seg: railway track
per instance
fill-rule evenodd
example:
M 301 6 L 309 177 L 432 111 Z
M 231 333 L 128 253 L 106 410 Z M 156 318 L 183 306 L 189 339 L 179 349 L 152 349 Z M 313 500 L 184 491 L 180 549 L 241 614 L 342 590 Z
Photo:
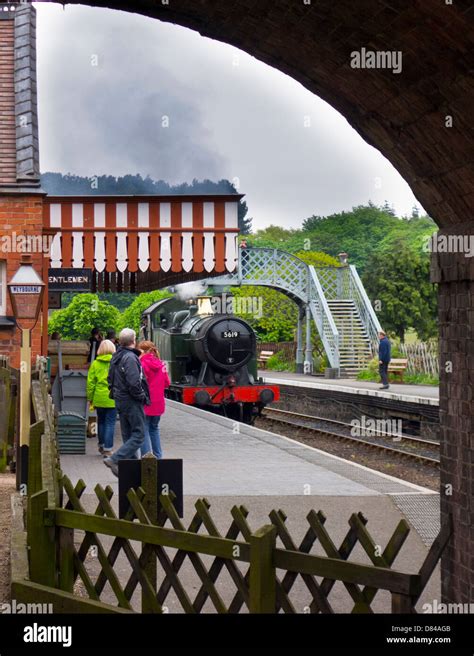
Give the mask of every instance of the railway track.
M 431 467 L 439 467 L 440 462 L 439 455 L 439 442 L 404 434 L 398 436 L 378 430 L 376 435 L 362 438 L 350 434 L 353 425 L 335 420 L 272 408 L 266 408 L 262 416 L 267 421 L 309 431 L 310 433 L 317 434 L 357 444 L 402 458 L 418 462 Z

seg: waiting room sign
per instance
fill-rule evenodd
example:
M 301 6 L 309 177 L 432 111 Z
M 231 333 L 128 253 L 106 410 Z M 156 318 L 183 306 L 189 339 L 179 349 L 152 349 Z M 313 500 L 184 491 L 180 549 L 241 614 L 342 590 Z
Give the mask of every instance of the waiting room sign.
M 50 268 L 48 271 L 48 292 L 59 292 L 78 291 L 87 292 L 92 290 L 92 269 L 82 268 Z

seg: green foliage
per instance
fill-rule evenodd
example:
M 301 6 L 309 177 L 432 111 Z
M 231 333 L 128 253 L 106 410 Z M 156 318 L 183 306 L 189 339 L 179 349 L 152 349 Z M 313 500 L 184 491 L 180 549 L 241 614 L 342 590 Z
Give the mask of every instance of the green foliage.
M 284 250 L 288 250 L 288 241 L 295 235 L 296 231 L 294 230 L 288 230 L 279 226 L 271 225 L 266 228 L 259 230 L 246 240 L 248 245 L 254 247 L 279 248 L 283 248 Z
M 119 310 L 119 312 L 123 312 L 136 298 L 138 294 L 133 294 L 124 292 L 120 293 L 116 292 L 99 292 L 97 295 L 101 301 L 106 301 Z M 62 294 L 62 309 L 67 307 L 77 295 L 77 293 L 71 292 L 66 292 Z
M 297 320 L 297 305 L 283 294 L 270 288 L 245 286 L 232 288 L 231 292 L 236 299 L 247 297 L 257 298 L 263 312 L 250 314 L 244 313 L 237 313 L 251 324 L 261 341 L 270 342 L 290 341 L 294 339 Z
M 116 329 L 119 320 L 120 314 L 118 310 L 107 302 L 100 300 L 97 294 L 85 293 L 87 294 L 77 294 L 66 308 L 53 312 L 50 317 L 48 323 L 48 332 L 52 333 L 56 331 L 60 333 L 62 339 L 67 340 L 77 340 L 89 338 L 92 329 L 97 326 L 103 333 L 110 329 Z
M 437 334 L 437 303 L 436 288 L 429 282 L 429 271 L 430 265 L 428 255 L 414 248 L 401 239 L 393 240 L 391 249 L 380 252 L 373 257 L 370 270 L 366 272 L 363 281 L 372 303 L 376 300 L 380 302 L 381 308 L 378 313 L 381 323 L 387 331 L 396 334 L 403 343 L 407 331 L 412 328 L 416 331 L 420 339 L 425 341 Z
M 439 377 L 423 373 L 409 374 L 405 372 L 403 378 L 403 382 L 407 384 L 430 385 L 439 386 Z M 363 381 L 378 383 L 380 382 L 380 376 L 378 370 L 378 359 L 374 359 L 369 362 L 368 367 L 360 372 L 357 377 L 358 380 Z M 398 377 L 390 376 L 390 382 L 393 383 L 399 382 Z
M 340 266 L 340 261 L 337 259 L 323 252 L 306 250 L 300 251 L 294 254 L 302 260 L 307 264 L 315 267 L 336 266 L 336 267 Z
M 348 252 L 350 263 L 357 265 L 360 274 L 371 269 L 371 261 L 375 254 L 385 245 L 389 247 L 390 235 L 403 236 L 410 246 L 415 247 L 417 243 L 421 244 L 423 235 L 430 234 L 436 230 L 434 222 L 428 217 L 397 218 L 387 204 L 380 208 L 369 202 L 369 204 L 355 207 L 350 211 L 338 213 L 325 217 L 313 216 L 303 221 L 303 228 L 304 236 L 310 239 L 310 245 L 335 257 L 341 252 Z
M 131 328 L 138 334 L 140 327 L 140 322 L 143 311 L 158 301 L 172 296 L 172 294 L 163 290 L 156 290 L 151 292 L 139 294 L 133 302 L 121 315 L 118 322 L 118 331 L 126 327 Z
M 296 364 L 292 361 L 288 361 L 285 357 L 285 355 L 282 351 L 278 351 L 269 358 L 266 363 L 266 368 L 270 370 L 277 371 L 282 371 L 295 372 L 296 368 Z

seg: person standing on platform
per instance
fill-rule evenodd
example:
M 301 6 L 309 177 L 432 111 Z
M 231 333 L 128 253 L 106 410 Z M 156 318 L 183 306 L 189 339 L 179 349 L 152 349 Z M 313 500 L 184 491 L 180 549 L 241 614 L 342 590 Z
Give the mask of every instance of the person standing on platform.
M 91 332 L 91 337 L 90 335 L 89 342 L 90 346 L 87 361 L 90 364 L 96 356 L 98 351 L 99 346 L 103 338 L 100 332 L 99 328 L 93 328 Z
M 117 347 L 119 343 L 117 338 L 116 337 L 116 331 L 112 329 L 108 329 L 106 335 L 106 339 L 109 340 Z
M 140 359 L 149 387 L 151 404 L 144 409 L 145 414 L 146 428 L 145 439 L 141 449 L 141 456 L 151 452 L 158 459 L 162 459 L 162 453 L 159 424 L 161 416 L 165 411 L 165 398 L 164 391 L 170 384 L 170 380 L 167 372 L 165 363 L 161 361 L 159 353 L 153 342 L 149 341 L 142 341 L 138 347 L 142 354 Z
M 148 384 L 139 357 L 141 353 L 136 347 L 136 334 L 134 330 L 126 328 L 119 333 L 119 347 L 112 358 L 108 378 L 108 385 L 111 397 L 115 400 L 117 410 L 119 415 L 123 444 L 112 456 L 104 459 L 104 464 L 111 469 L 114 475 L 118 476 L 118 462 L 122 459 L 136 459 L 145 438 L 146 430 L 144 406 L 150 404 L 150 396 Z
M 106 457 L 112 455 L 114 440 L 114 433 L 117 413 L 114 400 L 110 398 L 108 384 L 108 374 L 112 357 L 116 350 L 115 346 L 111 340 L 103 340 L 99 346 L 96 357 L 89 368 L 87 380 L 87 398 L 91 405 L 97 411 L 97 426 L 98 444 L 99 452 Z
M 379 346 L 379 371 L 381 379 L 382 385 L 380 389 L 384 390 L 389 389 L 388 371 L 388 367 L 391 360 L 391 344 L 389 340 L 384 331 L 379 331 L 379 338 L 380 339 Z

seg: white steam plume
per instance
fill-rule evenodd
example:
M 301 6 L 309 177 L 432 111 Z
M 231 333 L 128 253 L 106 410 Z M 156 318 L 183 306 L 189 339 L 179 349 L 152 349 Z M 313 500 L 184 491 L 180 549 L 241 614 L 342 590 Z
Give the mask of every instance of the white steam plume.
M 207 285 L 199 281 L 191 281 L 191 282 L 180 284 L 175 286 L 175 291 L 179 299 L 183 301 L 189 300 L 203 294 L 207 290 Z

